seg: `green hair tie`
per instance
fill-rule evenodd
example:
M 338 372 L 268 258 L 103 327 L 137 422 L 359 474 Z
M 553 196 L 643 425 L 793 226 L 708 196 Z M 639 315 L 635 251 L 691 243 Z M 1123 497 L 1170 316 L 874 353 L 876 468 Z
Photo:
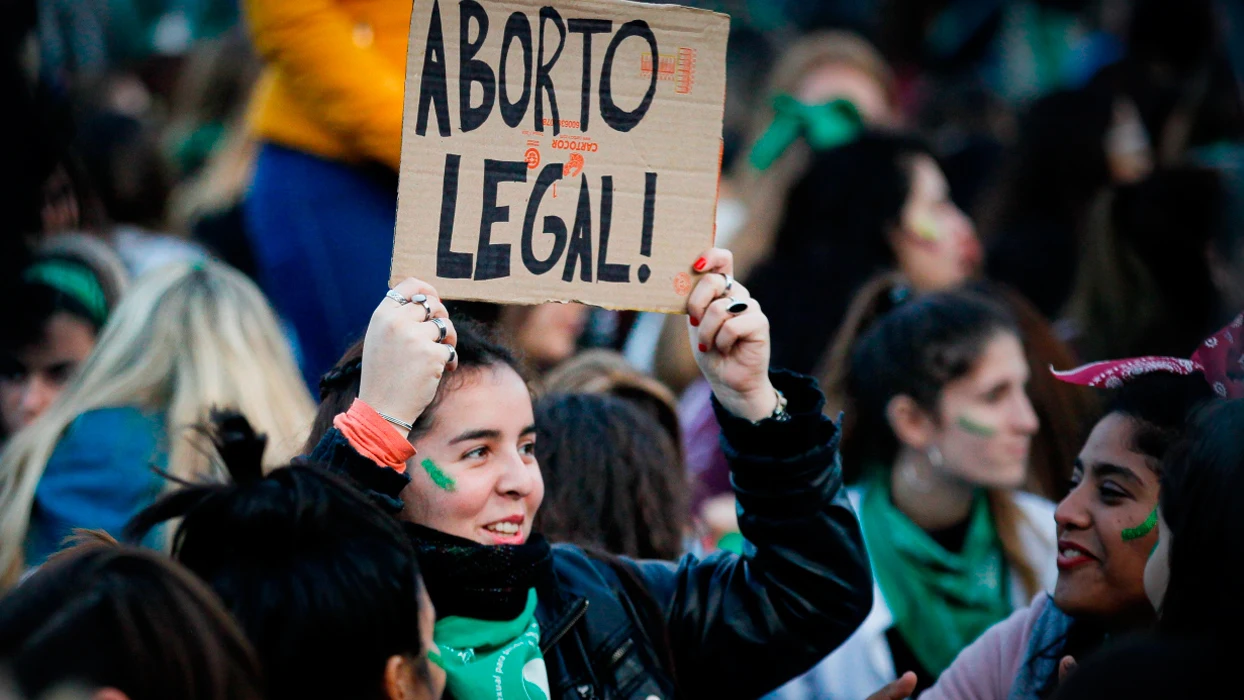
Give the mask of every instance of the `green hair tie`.
M 1122 538 L 1125 542 L 1141 538 L 1153 531 L 1157 525 L 1158 521 L 1158 508 L 1156 507 L 1144 522 L 1138 526 L 1130 528 L 1123 529 L 1122 534 Z
M 775 114 L 772 122 L 753 147 L 749 157 L 751 165 L 762 172 L 772 166 L 796 140 L 802 136 L 813 150 L 827 150 L 854 141 L 863 129 L 862 119 L 855 105 L 843 98 L 816 105 L 808 105 L 787 94 L 775 96 L 772 103 Z
M 33 284 L 40 284 L 51 288 L 78 302 L 88 314 L 90 320 L 98 326 L 102 326 L 108 317 L 108 306 L 104 291 L 95 273 L 88 267 L 75 261 L 59 258 L 52 258 L 36 262 L 26 269 L 22 276 L 23 281 Z

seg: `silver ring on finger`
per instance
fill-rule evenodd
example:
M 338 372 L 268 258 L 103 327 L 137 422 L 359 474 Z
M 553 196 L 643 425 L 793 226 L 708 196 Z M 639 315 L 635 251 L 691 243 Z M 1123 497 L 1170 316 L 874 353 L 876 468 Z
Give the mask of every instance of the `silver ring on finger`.
M 728 313 L 736 315 L 746 311 L 749 305 L 747 299 L 739 299 L 735 297 L 726 298 L 728 303 L 726 309 Z
M 449 352 L 449 357 L 445 365 L 453 364 L 456 359 L 456 349 L 451 345 L 447 345 Z
M 390 299 L 398 303 L 399 306 L 403 306 L 407 304 L 411 301 L 395 290 L 391 289 L 386 292 L 385 296 Z
M 734 285 L 734 279 L 731 274 L 725 273 L 719 273 L 723 276 L 725 283 L 723 293 L 729 293 Z
M 425 322 L 431 319 L 432 315 L 432 309 L 428 301 L 428 297 L 423 294 L 415 294 L 410 300 L 411 302 L 420 304 L 425 311 Z
M 439 334 L 437 338 L 434 342 L 441 343 L 447 338 L 447 325 L 443 318 L 431 318 L 430 322 L 438 328 Z

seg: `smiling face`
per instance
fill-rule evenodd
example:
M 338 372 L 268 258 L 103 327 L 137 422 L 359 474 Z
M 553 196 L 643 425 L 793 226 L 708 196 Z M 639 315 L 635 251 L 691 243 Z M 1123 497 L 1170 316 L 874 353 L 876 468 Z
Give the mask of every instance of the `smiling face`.
M 931 444 L 936 445 L 943 457 L 942 469 L 958 480 L 978 486 L 997 488 L 1015 488 L 1026 479 L 1028 455 L 1032 437 L 1039 428 L 1038 420 L 1025 391 L 1029 370 L 1019 339 L 1011 333 L 999 333 L 989 340 L 970 374 L 946 384 L 941 394 L 940 417 Z
M 437 407 L 429 430 L 413 442 L 417 454 L 407 465 L 412 481 L 401 494 L 405 505 L 403 519 L 486 545 L 525 543 L 544 494 L 544 484 L 534 455 L 535 431 L 532 404 L 527 386 L 516 372 L 507 366 L 464 369 L 457 386 L 448 391 Z
M 944 175 L 934 160 L 925 154 L 913 158 L 911 169 L 911 189 L 901 214 L 900 226 L 892 235 L 892 246 L 900 270 L 918 291 L 933 291 L 955 287 L 974 275 L 982 257 L 982 248 L 971 221 L 951 200 L 949 186 Z
M 1136 528 L 1146 521 L 1157 505 L 1159 493 L 1159 479 L 1149 458 L 1134 449 L 1136 426 L 1132 419 L 1118 413 L 1111 413 L 1097 423 L 1076 460 L 1071 491 L 1060 503 L 1055 514 L 1059 537 L 1058 578 L 1054 593 L 1055 603 L 1067 614 L 1119 621 L 1151 615 L 1151 608 L 1145 592 L 1144 575 L 1147 560 L 1157 540 L 1157 530 L 1129 540 L 1124 539 L 1123 530 Z

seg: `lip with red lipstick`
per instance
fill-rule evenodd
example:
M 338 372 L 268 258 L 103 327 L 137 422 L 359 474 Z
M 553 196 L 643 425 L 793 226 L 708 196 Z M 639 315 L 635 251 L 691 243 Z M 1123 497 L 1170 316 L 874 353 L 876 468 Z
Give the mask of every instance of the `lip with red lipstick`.
M 1066 540 L 1059 540 L 1058 545 L 1057 568 L 1061 571 L 1067 571 L 1098 560 L 1097 558 L 1080 545 Z
M 525 538 L 523 531 L 523 525 L 526 517 L 522 515 L 515 515 L 483 525 L 483 529 L 496 545 L 518 545 L 523 543 Z

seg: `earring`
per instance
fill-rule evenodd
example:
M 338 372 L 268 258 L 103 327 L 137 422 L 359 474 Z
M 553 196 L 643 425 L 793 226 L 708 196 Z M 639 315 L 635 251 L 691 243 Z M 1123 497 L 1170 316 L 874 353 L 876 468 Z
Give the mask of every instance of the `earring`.
M 916 493 L 925 494 L 929 493 L 932 489 L 928 479 L 926 475 L 922 473 L 923 469 L 913 460 L 902 460 L 898 467 L 898 477 L 906 486 Z
M 941 469 L 944 465 L 944 460 L 939 448 L 935 445 L 930 445 L 926 450 L 926 456 L 931 466 L 936 469 Z

